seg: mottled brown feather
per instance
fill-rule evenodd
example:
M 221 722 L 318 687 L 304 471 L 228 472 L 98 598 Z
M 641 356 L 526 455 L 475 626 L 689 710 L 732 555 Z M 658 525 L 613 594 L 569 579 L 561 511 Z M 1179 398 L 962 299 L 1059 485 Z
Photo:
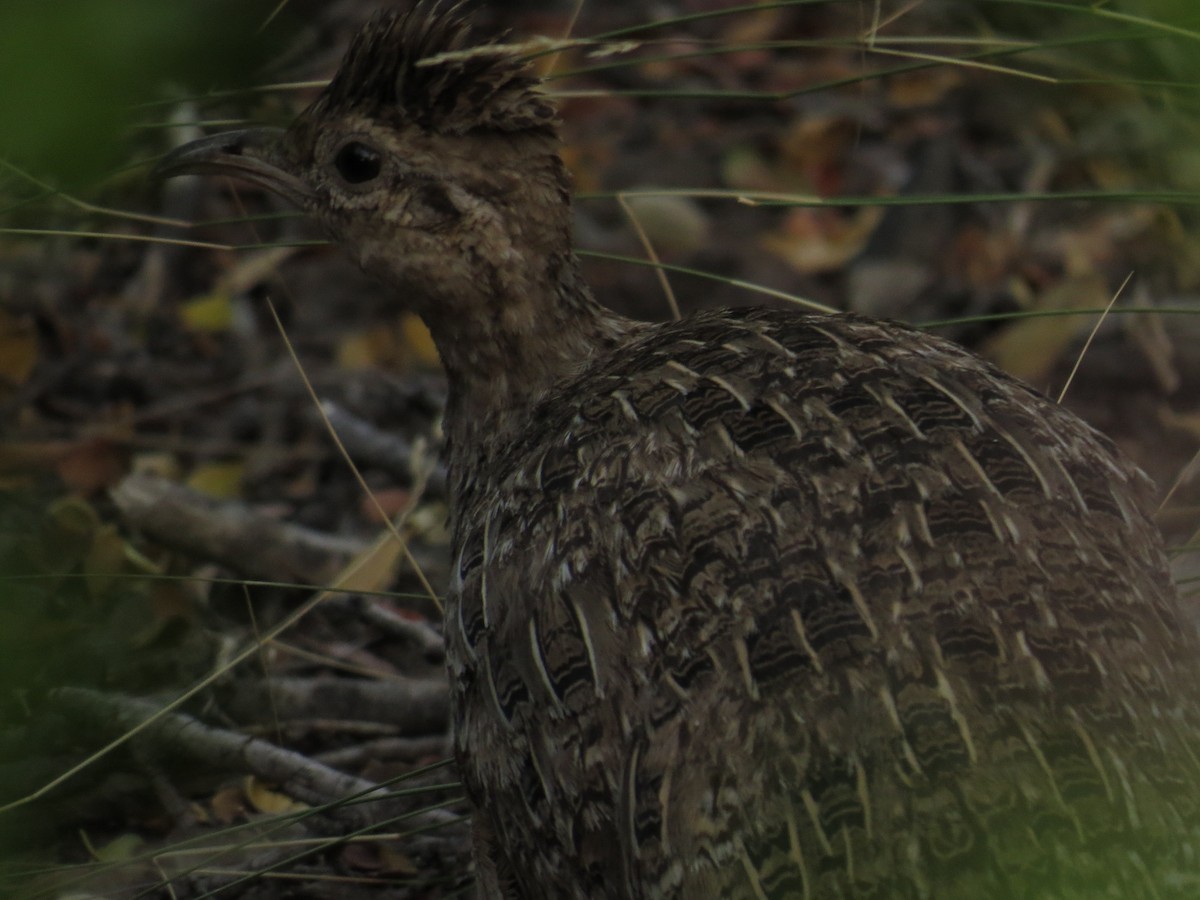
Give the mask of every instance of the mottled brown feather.
M 951 344 L 892 323 L 758 311 L 707 313 L 670 325 L 649 326 L 546 397 L 530 416 L 539 424 L 482 466 L 455 466 L 457 578 L 448 628 L 464 770 L 497 837 L 494 852 L 517 877 L 520 897 L 1186 897 L 1198 889 L 1195 640 L 1184 625 L 1149 509 L 1149 484 L 1104 439 L 1061 408 Z
M 518 60 L 493 47 L 472 56 L 466 31 L 453 13 L 428 5 L 406 16 L 385 14 L 366 26 L 326 93 L 274 147 L 237 136 L 180 152 L 174 171 L 220 163 L 298 198 L 362 265 L 382 278 L 428 322 L 447 369 L 454 573 L 445 611 L 457 757 L 473 804 L 480 892 L 486 900 L 856 898 L 1193 898 L 1200 895 L 1200 785 L 1197 639 L 1171 582 L 1146 480 L 1106 439 L 1060 407 L 953 344 L 894 323 L 763 310 L 705 312 L 668 325 L 632 322 L 599 307 L 580 278 L 571 243 L 569 202 L 548 104 Z M 337 160 L 348 145 L 381 160 L 375 177 L 347 179 Z

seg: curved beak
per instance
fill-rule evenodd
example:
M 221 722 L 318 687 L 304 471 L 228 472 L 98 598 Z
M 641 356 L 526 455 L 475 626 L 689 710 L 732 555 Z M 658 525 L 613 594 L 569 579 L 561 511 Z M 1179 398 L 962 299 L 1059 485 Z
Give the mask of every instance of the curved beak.
M 313 196 L 312 190 L 305 182 L 288 170 L 282 149 L 284 130 L 275 128 L 253 128 L 210 136 L 180 146 L 163 157 L 152 170 L 151 176 L 160 179 L 186 174 L 218 174 L 238 177 L 264 188 L 300 206 L 306 206 Z

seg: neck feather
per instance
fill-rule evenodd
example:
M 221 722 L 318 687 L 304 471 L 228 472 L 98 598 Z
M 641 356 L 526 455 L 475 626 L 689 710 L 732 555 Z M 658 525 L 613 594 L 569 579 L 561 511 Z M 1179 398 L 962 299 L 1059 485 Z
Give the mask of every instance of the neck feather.
M 580 277 L 575 256 L 569 252 L 549 259 L 542 277 L 492 283 L 486 307 L 467 317 L 450 310 L 445 316 L 425 316 L 446 369 L 450 389 L 444 429 L 454 448 L 464 450 L 499 443 L 525 427 L 526 414 L 557 385 L 577 374 L 619 342 L 637 323 L 599 306 Z

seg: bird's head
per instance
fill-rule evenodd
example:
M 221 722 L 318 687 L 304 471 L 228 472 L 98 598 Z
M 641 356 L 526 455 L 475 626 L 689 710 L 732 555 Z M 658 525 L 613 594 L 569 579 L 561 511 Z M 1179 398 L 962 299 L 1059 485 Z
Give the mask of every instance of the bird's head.
M 509 295 L 503 314 L 522 314 L 510 298 L 545 292 L 548 271 L 570 254 L 570 216 L 566 177 L 559 156 L 556 111 L 518 51 L 502 44 L 471 45 L 467 26 L 453 8 L 423 3 L 407 14 L 386 13 L 375 16 L 355 38 L 335 76 L 317 100 L 287 129 L 251 129 L 209 137 L 176 149 L 161 161 L 156 174 L 215 173 L 236 176 L 276 192 L 311 213 L 363 268 L 393 284 L 426 319 L 479 312 L 468 307 Z

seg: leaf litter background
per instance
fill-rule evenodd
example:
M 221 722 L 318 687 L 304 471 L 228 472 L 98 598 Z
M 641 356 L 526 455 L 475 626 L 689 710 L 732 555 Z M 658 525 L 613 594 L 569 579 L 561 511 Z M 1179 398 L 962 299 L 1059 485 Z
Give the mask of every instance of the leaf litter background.
M 359 0 L 209 4 L 70 0 L 56 6 L 12 0 L 0 19 L 0 401 L 0 894 L 96 896 L 462 896 L 469 886 L 464 808 L 449 765 L 437 593 L 446 583 L 445 495 L 436 442 L 444 388 L 425 329 L 285 206 L 245 185 L 203 179 L 150 184 L 146 164 L 179 141 L 245 120 L 285 123 L 331 73 L 350 34 L 378 4 Z M 658 4 L 585 3 L 573 27 L 570 3 L 484 4 L 479 30 L 596 38 L 538 58 L 561 102 L 587 275 L 604 302 L 649 319 L 713 305 L 807 301 L 930 325 L 1057 397 L 1117 440 L 1161 485 L 1161 521 L 1173 545 L 1185 549 L 1198 525 L 1190 470 L 1200 436 L 1196 208 L 1200 186 L 1196 115 L 1200 15 L 1162 2 L 810 2 L 746 4 L 680 0 Z M 329 436 L 328 415 L 364 483 Z M 1178 573 L 1186 588 L 1193 566 L 1181 550 Z M 1114 295 L 1114 311 L 1084 345 Z

